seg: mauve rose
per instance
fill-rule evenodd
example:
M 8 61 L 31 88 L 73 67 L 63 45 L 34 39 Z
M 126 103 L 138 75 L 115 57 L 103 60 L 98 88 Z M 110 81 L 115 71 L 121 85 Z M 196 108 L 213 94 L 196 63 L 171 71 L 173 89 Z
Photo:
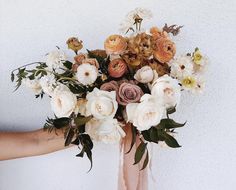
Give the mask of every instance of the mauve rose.
M 142 89 L 138 86 L 137 85 L 125 82 L 120 85 L 118 93 L 117 100 L 119 104 L 125 106 L 129 103 L 134 103 L 139 102 L 141 97 L 142 97 L 143 93 Z
M 118 83 L 115 81 L 112 81 L 105 83 L 99 88 L 102 90 L 111 92 L 112 91 L 116 91 L 116 93 L 118 93 L 119 87 Z
M 124 60 L 119 58 L 112 60 L 109 64 L 108 68 L 108 72 L 111 77 L 118 78 L 122 76 L 126 73 L 127 69 L 127 66 Z

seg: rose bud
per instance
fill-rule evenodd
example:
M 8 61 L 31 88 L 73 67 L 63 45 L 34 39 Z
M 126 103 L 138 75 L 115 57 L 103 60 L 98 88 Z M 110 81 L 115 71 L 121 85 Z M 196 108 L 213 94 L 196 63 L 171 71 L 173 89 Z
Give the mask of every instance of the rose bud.
M 111 77 L 118 78 L 122 76 L 126 73 L 127 69 L 127 65 L 126 65 L 125 61 L 120 58 L 119 58 L 112 60 L 109 64 L 108 68 L 108 72 Z
M 109 55 L 113 54 L 117 55 L 122 54 L 125 50 L 127 46 L 127 42 L 126 42 L 125 38 L 119 35 L 112 35 L 110 36 L 106 39 L 106 40 L 104 44 L 104 48 L 105 48 L 107 54 Z
M 75 62 L 79 64 L 81 64 L 83 60 L 87 59 L 86 58 L 86 55 L 82 53 L 79 54 L 74 57 Z
M 80 40 L 77 39 L 79 38 L 72 37 L 68 39 L 66 43 L 67 43 L 69 49 L 71 49 L 75 52 L 77 53 L 77 52 L 83 48 L 82 41 Z

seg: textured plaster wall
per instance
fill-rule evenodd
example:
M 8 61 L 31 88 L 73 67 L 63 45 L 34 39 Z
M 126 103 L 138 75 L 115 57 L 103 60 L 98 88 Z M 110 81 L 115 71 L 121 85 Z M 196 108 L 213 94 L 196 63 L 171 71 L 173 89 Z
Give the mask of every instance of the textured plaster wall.
M 156 25 L 161 26 L 166 22 L 179 24 L 185 26 L 180 34 L 175 40 L 177 44 L 179 54 L 192 50 L 197 46 L 208 55 L 211 61 L 207 77 L 208 84 L 205 94 L 197 97 L 184 95 L 178 111 L 174 116 L 177 120 L 182 121 L 188 120 L 186 128 L 180 129 L 177 137 L 182 147 L 181 149 L 162 149 L 154 145 L 153 173 L 156 179 L 156 185 L 152 184 L 151 190 L 230 190 L 235 189 L 236 183 L 235 179 L 236 163 L 236 110 L 236 72 L 235 68 L 236 52 L 236 1 L 230 0 L 119 0 L 36 0 L 0 0 L 0 115 L 0 130 L 21 131 L 33 130 L 42 127 L 46 117 L 52 115 L 47 98 L 43 100 L 35 100 L 32 93 L 23 88 L 13 94 L 13 85 L 9 80 L 10 71 L 20 65 L 38 60 L 57 45 L 66 50 L 65 41 L 69 36 L 77 36 L 83 39 L 85 47 L 89 49 L 102 48 L 104 39 L 110 34 L 116 33 L 120 22 L 128 11 L 136 7 L 145 7 L 153 10 L 154 18 L 146 26 Z M 88 161 L 75 158 L 76 150 L 74 148 L 44 156 L 0 162 L 0 190 L 93 190 L 116 190 L 118 166 L 118 146 L 96 144 L 94 151 L 94 168 L 89 174 L 85 173 L 89 167 Z

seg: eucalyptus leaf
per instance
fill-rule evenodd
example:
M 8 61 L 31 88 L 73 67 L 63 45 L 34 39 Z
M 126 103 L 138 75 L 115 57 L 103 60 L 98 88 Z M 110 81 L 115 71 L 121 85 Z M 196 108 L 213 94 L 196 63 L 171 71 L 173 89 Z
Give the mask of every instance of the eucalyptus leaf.
M 165 132 L 161 134 L 164 138 L 165 139 L 165 143 L 170 147 L 174 148 L 178 148 L 181 147 L 178 143 L 175 138 L 168 134 L 168 133 Z
M 142 169 L 140 171 L 145 169 L 147 167 L 149 160 L 149 153 L 147 149 L 146 156 L 146 157 L 144 161 Z
M 135 156 L 135 160 L 134 165 L 140 162 L 144 154 L 146 149 L 147 143 L 141 142 L 136 151 Z

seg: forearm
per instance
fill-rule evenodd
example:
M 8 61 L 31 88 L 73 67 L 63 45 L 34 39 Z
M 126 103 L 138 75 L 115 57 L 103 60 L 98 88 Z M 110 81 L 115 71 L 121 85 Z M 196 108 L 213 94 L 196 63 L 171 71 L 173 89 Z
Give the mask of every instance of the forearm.
M 62 131 L 60 130 L 53 132 L 50 133 L 42 129 L 40 130 L 30 132 L 10 133 L 1 133 L 0 131 L 0 160 L 4 160 L 17 158 L 24 157 L 40 155 L 49 153 L 60 150 L 65 148 L 64 145 L 64 135 Z

